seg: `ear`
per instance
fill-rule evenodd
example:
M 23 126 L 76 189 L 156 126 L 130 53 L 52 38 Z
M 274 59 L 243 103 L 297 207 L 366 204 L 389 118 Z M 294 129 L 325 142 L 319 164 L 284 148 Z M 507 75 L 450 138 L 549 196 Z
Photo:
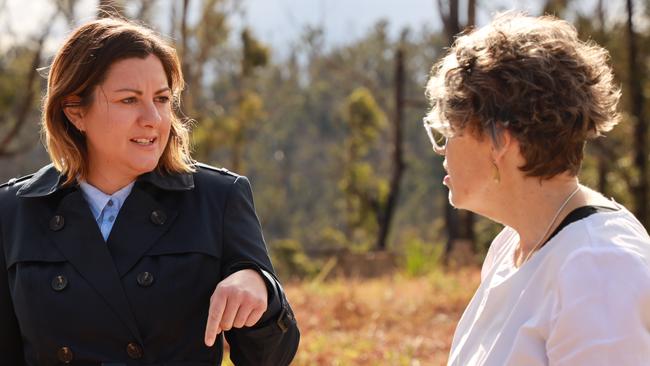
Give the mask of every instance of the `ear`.
M 502 161 L 510 151 L 514 149 L 518 149 L 518 145 L 517 141 L 507 129 L 503 129 L 505 130 L 500 131 L 498 138 L 498 144 L 495 144 L 492 140 L 491 155 L 493 162 L 498 163 Z
M 77 96 L 70 96 L 65 98 L 62 103 L 63 111 L 66 116 L 71 122 L 79 131 L 83 132 L 85 131 L 84 118 L 84 110 L 81 104 L 81 98 Z

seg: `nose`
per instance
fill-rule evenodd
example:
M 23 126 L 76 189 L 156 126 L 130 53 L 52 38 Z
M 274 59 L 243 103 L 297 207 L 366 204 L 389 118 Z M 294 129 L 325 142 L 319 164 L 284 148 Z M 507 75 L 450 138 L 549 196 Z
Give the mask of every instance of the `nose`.
M 443 169 L 446 171 L 448 171 L 448 167 L 447 160 L 446 157 L 443 162 Z
M 152 127 L 158 125 L 162 120 L 160 113 L 155 103 L 153 102 L 142 103 L 140 118 L 140 123 L 145 126 Z

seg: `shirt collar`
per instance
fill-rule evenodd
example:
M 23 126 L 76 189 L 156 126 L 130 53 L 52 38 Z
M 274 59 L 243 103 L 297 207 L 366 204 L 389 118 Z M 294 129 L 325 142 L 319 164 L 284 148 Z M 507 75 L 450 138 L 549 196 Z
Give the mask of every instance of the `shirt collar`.
M 109 195 L 101 191 L 94 186 L 84 181 L 78 183 L 84 197 L 89 204 L 95 220 L 97 220 L 106 206 L 109 200 L 113 200 L 113 206 L 117 212 L 119 211 L 122 205 L 130 193 L 134 185 L 134 181 L 111 195 Z
M 51 163 L 38 171 L 16 192 L 17 196 L 22 197 L 42 197 L 47 196 L 68 187 L 63 185 L 66 179 L 66 175 L 61 174 Z M 192 173 L 163 173 L 157 170 L 143 174 L 136 179 L 136 183 L 145 182 L 153 185 L 160 189 L 164 190 L 179 191 L 190 190 L 194 188 L 194 182 Z

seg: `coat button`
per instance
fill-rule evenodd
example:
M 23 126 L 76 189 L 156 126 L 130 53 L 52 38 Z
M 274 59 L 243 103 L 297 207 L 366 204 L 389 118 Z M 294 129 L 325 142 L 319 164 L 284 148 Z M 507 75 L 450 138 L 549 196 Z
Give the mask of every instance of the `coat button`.
M 49 225 L 51 230 L 53 231 L 57 231 L 61 230 L 64 226 L 65 221 L 63 216 L 59 215 L 55 215 L 50 221 Z
M 59 276 L 54 277 L 51 283 L 51 286 L 53 290 L 57 291 L 61 291 L 65 289 L 67 287 L 68 281 L 66 277 L 62 275 L 57 275 Z
M 57 352 L 57 357 L 59 361 L 68 364 L 73 360 L 74 356 L 70 348 L 65 346 L 60 348 Z
M 152 273 L 148 272 L 143 272 L 137 275 L 137 283 L 141 286 L 143 287 L 147 287 L 151 286 L 154 281 L 154 277 Z
M 138 344 L 132 342 L 127 344 L 126 350 L 129 357 L 133 359 L 138 359 L 142 358 L 143 354 L 143 350 L 142 349 Z
M 164 225 L 166 221 L 166 217 L 165 213 L 161 210 L 155 210 L 151 213 L 150 218 L 150 220 L 156 225 L 160 226 Z

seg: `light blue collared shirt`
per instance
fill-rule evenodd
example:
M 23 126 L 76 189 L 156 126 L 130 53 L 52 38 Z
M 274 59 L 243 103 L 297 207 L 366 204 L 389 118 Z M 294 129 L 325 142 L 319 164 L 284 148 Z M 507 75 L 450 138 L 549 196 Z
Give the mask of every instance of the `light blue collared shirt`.
M 88 203 L 91 211 L 98 225 L 105 242 L 111 231 L 118 214 L 124 202 L 130 194 L 134 184 L 134 181 L 111 195 L 108 195 L 83 180 L 80 185 L 83 196 Z

